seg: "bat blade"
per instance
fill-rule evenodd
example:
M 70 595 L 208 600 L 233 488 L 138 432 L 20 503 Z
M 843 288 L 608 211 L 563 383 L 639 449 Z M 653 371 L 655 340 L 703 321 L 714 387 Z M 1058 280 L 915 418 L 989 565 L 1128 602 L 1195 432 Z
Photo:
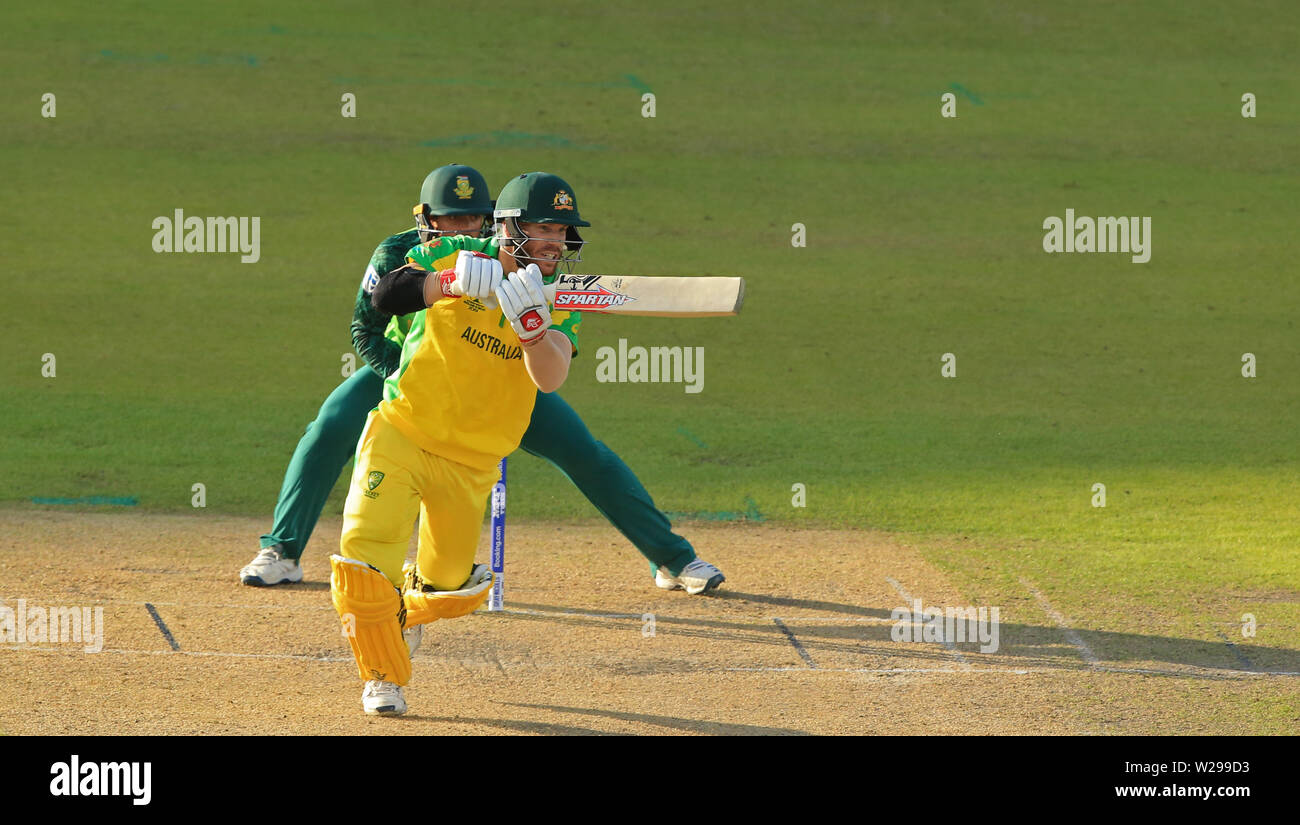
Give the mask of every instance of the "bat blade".
M 744 278 L 707 276 L 695 277 L 599 275 L 581 275 L 565 274 L 543 287 L 547 300 L 558 310 L 650 317 L 713 317 L 738 315 L 744 300 Z M 444 296 L 460 296 L 453 269 L 438 272 Z
M 553 283 L 543 288 L 556 310 L 562 310 L 651 317 L 712 317 L 737 315 L 742 307 L 744 296 L 744 279 L 737 277 L 696 277 L 585 275 L 562 275 Z

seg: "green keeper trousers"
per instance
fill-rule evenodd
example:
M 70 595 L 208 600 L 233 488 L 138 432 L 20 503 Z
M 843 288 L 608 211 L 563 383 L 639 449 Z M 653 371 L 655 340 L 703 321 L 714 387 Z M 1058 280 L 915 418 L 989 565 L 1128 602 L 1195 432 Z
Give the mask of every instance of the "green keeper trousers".
M 675 576 L 696 556 L 689 542 L 672 531 L 670 521 L 657 507 L 637 477 L 615 452 L 594 438 L 579 416 L 557 393 L 538 393 L 530 424 L 521 441 L 521 449 L 551 463 L 567 476 L 591 503 L 640 551 L 653 567 L 664 566 Z M 383 378 L 367 364 L 352 374 L 329 395 L 299 441 L 286 471 L 275 510 L 273 529 L 260 539 L 263 548 L 279 544 L 286 557 L 301 557 L 336 480 L 353 457 L 367 415 L 382 399 Z

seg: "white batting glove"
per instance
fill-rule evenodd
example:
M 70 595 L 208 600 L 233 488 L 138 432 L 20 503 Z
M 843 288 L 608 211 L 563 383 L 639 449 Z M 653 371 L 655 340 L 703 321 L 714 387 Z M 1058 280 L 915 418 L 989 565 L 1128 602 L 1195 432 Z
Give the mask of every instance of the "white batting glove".
M 482 253 L 460 250 L 457 257 L 455 268 L 456 277 L 454 283 L 464 297 L 483 300 L 491 297 L 503 278 L 503 271 L 499 260 Z
M 552 323 L 551 317 L 542 287 L 542 275 L 536 263 L 523 268 L 502 280 L 495 293 L 504 314 L 517 334 L 522 344 L 526 346 L 541 340 Z

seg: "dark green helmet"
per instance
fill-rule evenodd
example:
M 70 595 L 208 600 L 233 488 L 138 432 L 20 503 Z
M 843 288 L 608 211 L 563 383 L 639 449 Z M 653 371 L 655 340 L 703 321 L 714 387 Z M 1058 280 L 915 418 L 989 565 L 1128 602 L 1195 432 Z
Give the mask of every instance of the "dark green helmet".
M 482 175 L 471 167 L 458 164 L 450 164 L 431 171 L 421 186 L 420 202 L 428 207 L 430 216 L 450 215 L 491 214 L 493 207 L 488 187 Z
M 488 224 L 487 216 L 491 215 L 493 207 L 489 189 L 481 173 L 471 167 L 458 164 L 450 164 L 435 169 L 427 175 L 421 187 L 420 202 L 413 210 L 424 241 L 440 234 L 429 225 L 429 219 L 449 215 L 485 215 L 485 232 Z
M 579 251 L 585 242 L 578 233 L 577 227 L 590 227 L 590 223 L 581 218 L 575 193 L 572 187 L 557 175 L 541 172 L 533 172 L 520 175 L 507 183 L 498 196 L 493 216 L 498 220 L 497 237 L 504 242 L 510 243 L 517 259 L 532 260 L 522 253 L 523 243 L 529 239 L 519 228 L 519 222 L 554 223 L 567 225 L 566 246 L 574 254 L 564 257 L 567 262 L 581 262 Z

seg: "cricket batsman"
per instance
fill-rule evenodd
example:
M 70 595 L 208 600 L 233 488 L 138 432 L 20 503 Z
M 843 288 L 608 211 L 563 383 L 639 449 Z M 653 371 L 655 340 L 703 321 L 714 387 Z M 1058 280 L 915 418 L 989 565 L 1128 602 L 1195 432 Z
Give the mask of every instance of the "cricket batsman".
M 356 297 L 352 326 L 353 344 L 365 363 L 330 394 L 301 438 L 287 468 L 275 510 L 272 530 L 261 537 L 261 550 L 240 572 L 241 583 L 257 587 L 302 581 L 300 559 L 339 474 L 352 458 L 367 415 L 383 397 L 384 380 L 398 369 L 403 340 L 411 322 L 411 316 L 395 318 L 373 306 L 371 296 L 382 275 L 402 267 L 408 250 L 420 243 L 448 236 L 464 235 L 479 238 L 490 231 L 493 206 L 485 180 L 476 169 L 455 163 L 432 171 L 422 183 L 415 228 L 386 238 L 374 251 Z M 670 524 L 628 466 L 602 442 L 595 440 L 579 416 L 557 393 L 537 393 L 530 423 L 520 445 L 526 452 L 547 460 L 563 472 L 593 504 L 648 559 L 658 587 L 697 594 L 717 587 L 725 578 L 716 567 L 697 558 L 690 543 L 672 531 Z
M 386 381 L 385 398 L 368 416 L 360 440 L 346 504 L 340 554 L 331 557 L 333 601 L 348 636 L 363 682 L 362 708 L 368 714 L 399 715 L 407 710 L 403 689 L 411 675 L 410 649 L 402 634 L 407 627 L 470 614 L 489 596 L 492 571 L 473 562 L 487 501 L 497 477 L 497 462 L 517 448 L 529 425 L 537 397 L 557 390 L 564 382 L 577 347 L 578 314 L 550 310 L 541 286 L 556 279 L 566 248 L 576 252 L 583 243 L 577 228 L 591 226 L 581 218 L 574 189 L 556 175 L 534 172 L 512 179 L 498 197 L 496 215 L 501 219 L 494 238 L 441 237 L 410 249 L 406 266 L 384 275 L 374 289 L 373 306 L 396 317 L 416 313 L 403 343 L 399 367 Z M 410 526 L 418 511 L 420 523 L 416 564 L 403 568 Z M 442 271 L 452 271 L 462 299 L 443 297 Z

